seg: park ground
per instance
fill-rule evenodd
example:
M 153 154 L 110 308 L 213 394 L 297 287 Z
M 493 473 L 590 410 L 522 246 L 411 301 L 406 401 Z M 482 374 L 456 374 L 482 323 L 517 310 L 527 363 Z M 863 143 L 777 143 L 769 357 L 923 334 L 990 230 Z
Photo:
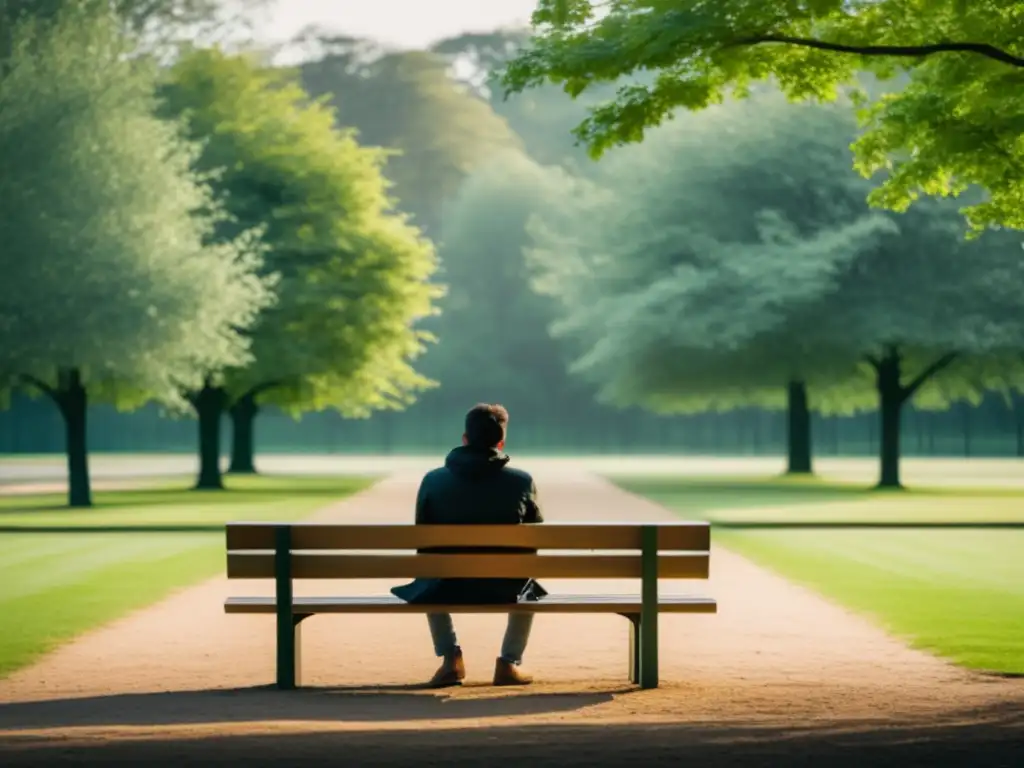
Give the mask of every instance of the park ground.
M 841 765 L 1014 765 L 1024 744 L 1024 660 L 1024 540 L 1024 483 L 1014 462 L 919 461 L 906 464 L 910 492 L 879 495 L 865 492 L 873 466 L 856 460 L 821 462 L 823 481 L 772 481 L 776 461 L 699 459 L 531 461 L 551 520 L 705 518 L 716 523 L 711 581 L 667 589 L 707 592 L 720 600 L 719 616 L 663 619 L 663 687 L 637 692 L 624 682 L 626 627 L 618 617 L 545 617 L 538 623 L 529 662 L 540 684 L 524 691 L 497 692 L 485 684 L 501 627 L 497 616 L 464 617 L 458 624 L 470 661 L 470 684 L 456 691 L 424 692 L 411 685 L 433 671 L 425 627 L 417 617 L 321 617 L 310 622 L 304 644 L 308 689 L 286 695 L 266 688 L 272 668 L 272 625 L 266 617 L 225 617 L 220 610 L 224 596 L 265 590 L 215 577 L 223 563 L 217 527 L 226 519 L 257 518 L 406 521 L 423 459 L 272 457 L 263 462 L 272 476 L 241 481 L 220 499 L 184 491 L 179 457 L 126 461 L 113 457 L 105 481 L 150 479 L 158 487 L 98 493 L 98 509 L 73 513 L 56 510 L 59 497 L 29 493 L 56 481 L 61 467 L 49 458 L 0 463 L 0 526 L 153 528 L 149 531 L 80 533 L 24 532 L 2 537 L 0 608 L 18 629 L 0 647 L 9 675 L 0 681 L 0 764 L 141 762 L 327 763 L 341 751 L 358 765 L 486 765 L 513 757 L 543 765 L 676 764 L 680 755 L 714 765 L 834 763 Z M 374 593 L 389 586 L 369 581 L 354 587 Z M 313 584 L 303 587 L 313 595 L 338 586 Z

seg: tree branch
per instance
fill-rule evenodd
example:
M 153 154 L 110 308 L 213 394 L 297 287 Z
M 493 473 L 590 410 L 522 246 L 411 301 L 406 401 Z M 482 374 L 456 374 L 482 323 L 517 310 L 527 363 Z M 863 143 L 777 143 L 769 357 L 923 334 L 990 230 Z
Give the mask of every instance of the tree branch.
M 55 403 L 60 404 L 61 400 L 59 391 L 42 380 L 30 375 L 22 374 L 19 378 L 21 382 L 34 387 L 44 394 L 51 398 Z
M 877 372 L 881 366 L 881 361 L 877 357 L 873 355 L 868 354 L 864 356 L 864 360 L 870 364 Z
M 1015 67 L 1024 68 L 1024 59 L 989 44 L 965 42 L 948 42 L 920 45 L 875 45 L 859 46 L 781 35 L 766 34 L 741 38 L 726 45 L 725 47 L 751 46 L 769 43 L 779 43 L 839 53 L 867 56 L 885 56 L 918 58 L 946 52 L 961 52 L 974 53 Z
M 197 410 L 199 405 L 199 398 L 203 390 L 213 387 L 213 380 L 211 376 L 206 376 L 203 381 L 203 385 L 201 389 L 197 390 L 183 390 L 182 393 L 186 400 Z
M 927 380 L 947 367 L 958 357 L 958 353 L 952 352 L 944 355 L 936 360 L 922 371 L 907 385 L 902 388 L 902 398 L 904 401 L 910 398 Z
M 285 385 L 287 381 L 283 379 L 271 380 L 254 386 L 238 399 L 243 399 L 247 397 L 251 397 L 254 398 L 263 393 Z
M 259 409 L 255 399 L 262 393 L 284 386 L 288 383 L 288 379 L 279 379 L 277 380 L 270 380 L 253 386 L 243 394 L 233 400 L 229 410 L 232 410 L 248 399 L 255 408 Z

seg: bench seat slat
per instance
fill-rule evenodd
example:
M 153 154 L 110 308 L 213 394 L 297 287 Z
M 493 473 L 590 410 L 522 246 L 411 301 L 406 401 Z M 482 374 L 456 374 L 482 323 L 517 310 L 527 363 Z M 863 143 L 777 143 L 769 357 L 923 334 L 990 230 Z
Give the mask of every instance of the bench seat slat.
M 300 597 L 293 598 L 293 612 L 297 614 L 338 613 L 420 613 L 437 612 L 460 613 L 507 613 L 511 610 L 538 613 L 639 613 L 641 604 L 641 597 L 629 595 L 550 595 L 539 601 L 513 604 L 431 606 L 410 604 L 391 596 Z M 659 600 L 659 613 L 717 613 L 717 605 L 714 599 L 698 596 L 661 596 Z M 276 602 L 274 597 L 232 597 L 225 600 L 225 613 L 244 614 L 272 614 L 276 612 Z

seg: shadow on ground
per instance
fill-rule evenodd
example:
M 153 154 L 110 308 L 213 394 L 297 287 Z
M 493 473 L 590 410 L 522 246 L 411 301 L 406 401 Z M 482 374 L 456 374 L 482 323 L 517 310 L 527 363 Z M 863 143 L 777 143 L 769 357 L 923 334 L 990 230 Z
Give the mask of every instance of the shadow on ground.
M 618 724 L 461 727 L 456 721 L 417 730 L 332 729 L 326 724 L 313 724 L 287 731 L 235 732 L 230 725 L 205 734 L 164 732 L 156 735 L 76 739 L 73 733 L 49 738 L 30 733 L 0 735 L 0 762 L 6 767 L 30 765 L 244 765 L 249 766 L 318 765 L 390 766 L 439 765 L 460 767 L 505 765 L 550 768 L 566 766 L 768 766 L 827 766 L 831 768 L 990 767 L 1019 765 L 1024 741 L 1020 712 L 1015 716 L 994 713 L 948 724 L 902 726 L 866 722 L 804 726 L 765 726 L 754 723 L 719 725 L 693 724 L 622 725 Z
M 615 694 L 630 692 L 631 688 L 586 693 L 532 692 L 494 695 L 490 686 L 464 686 L 457 696 L 416 685 L 308 688 L 283 693 L 272 686 L 239 689 L 131 694 L 0 704 L 0 734 L 14 730 L 101 726 L 162 726 L 219 723 L 249 723 L 263 721 L 340 722 L 374 722 L 509 717 L 566 713 L 610 701 Z M 474 696 L 474 687 L 481 692 Z
M 712 522 L 712 527 L 720 529 L 753 530 L 894 530 L 969 530 L 973 529 L 984 530 L 1015 530 L 1024 529 L 1024 522 L 1005 521 L 997 522 L 923 522 L 899 521 L 758 521 L 729 520 Z

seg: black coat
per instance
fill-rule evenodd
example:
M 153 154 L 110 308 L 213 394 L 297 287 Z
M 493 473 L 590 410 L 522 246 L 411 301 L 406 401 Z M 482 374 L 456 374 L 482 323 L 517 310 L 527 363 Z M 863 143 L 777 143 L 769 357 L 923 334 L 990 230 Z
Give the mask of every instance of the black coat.
M 543 522 L 534 481 L 528 473 L 508 467 L 509 457 L 494 448 L 485 450 L 462 446 L 451 451 L 446 458 L 445 465 L 426 474 L 421 483 L 416 501 L 416 524 L 518 524 Z M 513 603 L 523 600 L 537 600 L 548 593 L 533 579 L 435 579 L 419 578 L 408 584 L 392 588 L 391 593 L 408 602 L 422 604 L 474 604 Z M 516 548 L 435 548 L 419 552 L 443 553 L 535 552 L 535 550 Z

